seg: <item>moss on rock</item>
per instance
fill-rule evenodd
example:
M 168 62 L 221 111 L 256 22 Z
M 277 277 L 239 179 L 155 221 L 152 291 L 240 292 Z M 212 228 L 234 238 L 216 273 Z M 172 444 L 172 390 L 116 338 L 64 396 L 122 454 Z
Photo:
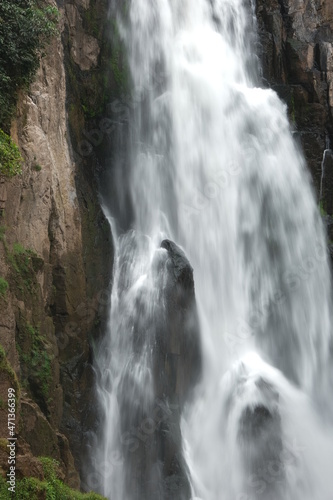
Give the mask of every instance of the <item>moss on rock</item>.
M 16 175 L 21 173 L 21 169 L 23 161 L 23 159 L 17 146 L 7 134 L 0 129 L 0 175 L 10 178 Z
M 0 373 L 4 373 L 8 377 L 11 387 L 15 389 L 16 397 L 17 398 L 19 397 L 20 391 L 20 386 L 16 375 L 11 365 L 7 359 L 6 354 L 4 349 L 0 344 Z

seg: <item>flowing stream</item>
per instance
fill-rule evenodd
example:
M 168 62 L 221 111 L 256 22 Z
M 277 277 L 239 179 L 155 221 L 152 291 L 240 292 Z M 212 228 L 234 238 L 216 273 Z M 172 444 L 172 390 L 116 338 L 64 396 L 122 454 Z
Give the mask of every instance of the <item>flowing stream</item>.
M 253 4 L 248 0 L 129 0 L 126 11 L 112 7 L 126 48 L 136 104 L 130 116 L 131 128 L 119 132 L 120 142 L 125 143 L 127 163 L 125 174 L 114 180 L 119 198 L 118 212 L 131 210 L 131 229 L 117 226 L 111 216 L 116 249 L 110 325 L 97 359 L 99 400 L 103 409 L 102 436 L 96 459 L 101 472 L 100 491 L 111 500 L 159 500 L 159 494 L 144 498 L 129 486 L 131 478 L 126 471 L 132 455 L 123 451 L 122 430 L 130 427 L 133 414 L 144 416 L 154 400 L 154 379 L 151 366 L 152 346 L 149 316 L 159 305 L 166 251 L 159 246 L 164 238 L 169 238 L 182 247 L 193 267 L 200 326 L 203 362 L 202 375 L 194 396 L 181 416 L 182 443 L 193 499 L 210 500 L 333 500 L 333 477 L 330 470 L 333 459 L 332 405 L 330 401 L 332 386 L 331 284 L 324 232 L 303 157 L 294 141 L 287 117 L 286 107 L 272 90 L 261 88 L 256 51 L 256 24 Z M 157 463 L 150 471 L 149 481 L 158 485 L 161 473 Z

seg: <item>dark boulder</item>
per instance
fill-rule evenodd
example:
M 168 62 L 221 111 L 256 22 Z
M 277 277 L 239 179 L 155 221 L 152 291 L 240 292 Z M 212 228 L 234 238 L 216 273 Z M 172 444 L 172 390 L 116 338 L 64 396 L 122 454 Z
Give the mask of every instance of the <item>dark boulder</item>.
M 123 376 L 119 398 L 121 421 L 121 426 L 124 462 L 126 466 L 126 496 L 132 500 L 166 500 L 170 499 L 187 500 L 191 497 L 187 468 L 183 455 L 180 423 L 182 410 L 197 382 L 201 372 L 201 354 L 199 324 L 195 298 L 193 270 L 183 251 L 172 241 L 164 240 L 155 254 L 147 282 L 137 293 L 130 322 L 133 327 L 133 359 Z M 145 370 L 147 383 L 147 387 L 142 387 L 142 382 L 137 383 L 137 370 Z M 148 351 L 151 366 L 143 367 L 142 360 Z M 153 382 L 153 396 L 150 392 L 150 369 Z
M 177 401 L 182 407 L 198 379 L 201 369 L 201 355 L 199 323 L 195 297 L 193 270 L 183 251 L 174 243 L 169 240 L 164 240 L 160 246 L 168 251 L 166 266 L 166 276 L 164 293 L 165 297 L 165 330 L 163 337 L 161 331 L 157 332 L 157 349 L 159 372 L 163 371 L 165 375 L 164 384 L 157 387 L 158 393 Z

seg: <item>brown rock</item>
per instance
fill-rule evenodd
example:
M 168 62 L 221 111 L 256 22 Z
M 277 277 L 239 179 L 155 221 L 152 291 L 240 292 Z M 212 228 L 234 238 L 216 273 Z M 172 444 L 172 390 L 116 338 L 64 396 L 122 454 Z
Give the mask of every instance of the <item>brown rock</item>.
M 77 7 L 71 3 L 66 6 L 66 15 L 67 15 L 71 44 L 71 55 L 76 64 L 79 66 L 82 71 L 88 71 L 97 66 L 100 49 L 97 39 L 92 36 L 85 33 L 82 24 L 82 19 Z M 85 8 L 88 7 L 87 3 L 84 4 Z
M 69 136 L 67 116 L 68 93 L 64 63 L 65 55 L 61 34 L 54 38 L 42 61 L 34 82 L 27 94 L 20 94 L 16 118 L 13 122 L 11 132 L 13 138 L 18 144 L 25 161 L 22 175 L 0 184 L 0 209 L 6 201 L 6 209 L 0 221 L 0 225 L 6 227 L 5 241 L 0 242 L 0 275 L 7 278 L 10 286 L 5 298 L 0 300 L 0 343 L 5 348 L 8 358 L 18 375 L 24 375 L 20 381 L 27 393 L 23 403 L 20 436 L 31 446 L 31 454 L 23 452 L 20 464 L 23 475 L 28 473 L 28 457 L 47 455 L 63 462 L 65 480 L 74 487 L 80 486 L 76 469 L 80 467 L 85 445 L 84 435 L 92 424 L 93 416 L 88 417 L 87 407 L 94 407 L 92 390 L 91 355 L 88 339 L 99 329 L 95 324 L 107 315 L 107 308 L 102 308 L 98 299 L 100 291 L 108 286 L 112 265 L 112 254 L 110 231 L 99 206 L 91 159 L 76 164 Z M 60 7 L 60 32 L 70 18 L 70 48 L 65 44 L 78 65 L 84 72 L 96 66 L 99 54 L 97 41 L 83 30 L 82 12 L 90 7 L 90 0 L 78 0 L 70 4 L 66 3 L 69 18 Z M 27 338 L 26 329 L 29 324 L 42 340 L 42 346 L 49 359 L 49 368 L 41 362 L 41 377 L 47 378 L 47 392 L 41 389 L 38 376 L 33 378 L 29 372 L 29 356 L 33 349 L 32 338 Z M 23 249 L 30 249 L 35 253 L 27 259 L 28 264 L 24 273 L 16 272 L 9 258 L 14 243 L 19 243 Z M 0 407 L 0 435 L 6 436 L 7 423 Z M 5 393 L 10 380 L 0 373 L 0 394 Z M 17 344 L 21 349 L 18 357 Z
M 258 22 L 262 49 L 262 59 L 265 78 L 288 104 L 290 117 L 295 126 L 310 169 L 318 197 L 320 191 L 322 171 L 321 167 L 324 150 L 331 146 L 333 139 L 333 131 L 332 110 L 333 96 L 332 17 L 332 4 L 327 0 L 320 0 L 316 2 L 308 0 L 264 0 L 258 0 L 257 5 Z

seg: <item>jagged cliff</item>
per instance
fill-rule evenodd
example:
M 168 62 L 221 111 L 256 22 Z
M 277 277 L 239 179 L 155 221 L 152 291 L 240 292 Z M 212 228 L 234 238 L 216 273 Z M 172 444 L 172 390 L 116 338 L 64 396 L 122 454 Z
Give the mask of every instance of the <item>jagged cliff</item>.
M 92 392 L 93 382 L 92 357 L 93 341 L 102 327 L 108 312 L 107 290 L 109 286 L 112 267 L 112 241 L 109 227 L 99 206 L 95 171 L 96 159 L 94 155 L 84 155 L 76 150 L 75 133 L 81 136 L 88 125 L 85 106 L 78 91 L 75 95 L 74 82 L 78 87 L 83 77 L 89 82 L 95 78 L 95 95 L 101 95 L 100 81 L 96 76 L 104 72 L 101 57 L 107 7 L 107 2 L 81 1 L 60 3 L 59 35 L 53 38 L 42 60 L 34 82 L 26 93 L 20 93 L 16 116 L 12 123 L 11 136 L 19 146 L 24 160 L 22 174 L 9 180 L 2 176 L 0 187 L 1 219 L 0 264 L 1 276 L 9 284 L 8 288 L 0 297 L 0 340 L 13 371 L 5 360 L 0 373 L 0 426 L 1 438 L 7 439 L 7 388 L 14 385 L 21 394 L 17 401 L 16 423 L 17 443 L 17 478 L 32 475 L 43 479 L 43 469 L 37 457 L 46 455 L 60 461 L 62 478 L 72 487 L 80 488 L 79 473 L 85 451 L 86 435 L 92 428 L 94 402 Z M 4 442 L 0 449 L 0 464 L 4 473 L 7 469 L 8 451 Z M 87 92 L 85 85 L 81 84 L 80 92 Z M 92 110 L 96 103 L 90 102 Z M 104 110 L 101 102 L 99 112 Z

